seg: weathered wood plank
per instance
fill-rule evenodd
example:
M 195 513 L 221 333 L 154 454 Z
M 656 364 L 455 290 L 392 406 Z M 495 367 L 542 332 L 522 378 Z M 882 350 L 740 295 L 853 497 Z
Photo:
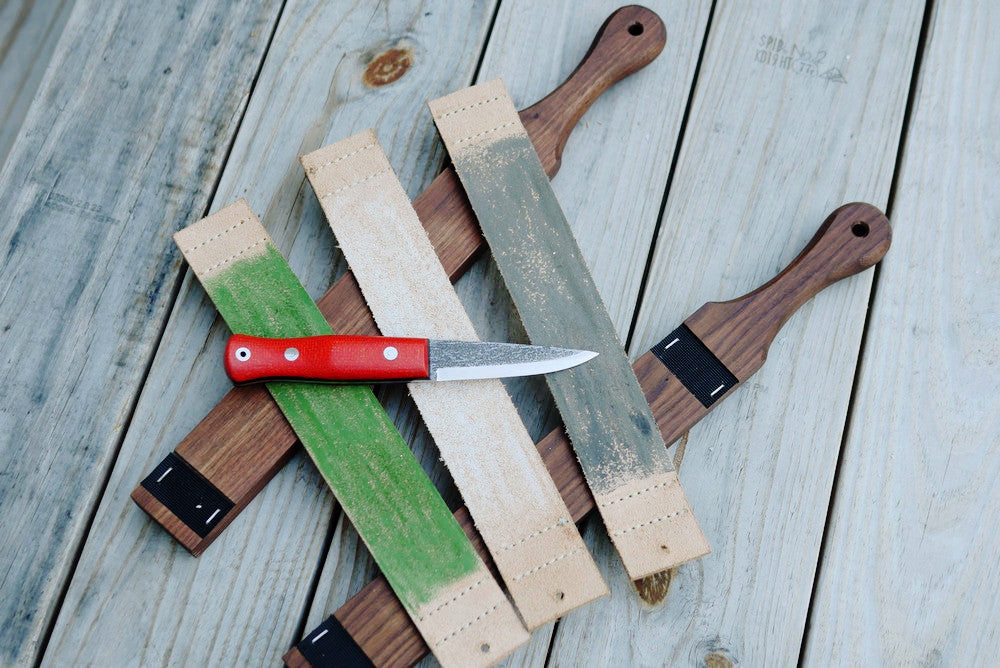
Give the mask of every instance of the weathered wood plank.
M 1000 79 L 1000 56 L 995 37 L 1000 27 L 1000 5 L 968 1 L 934 2 L 893 203 L 894 247 L 881 269 L 841 464 L 833 511 L 821 562 L 804 655 L 806 665 L 880 664 L 885 665 L 990 665 L 1000 650 L 998 591 L 1000 540 L 995 529 L 1000 518 L 1000 398 L 1000 263 L 1000 192 L 1000 132 L 996 117 Z
M 0 103 L 0 165 L 2 165 L 19 131 L 51 58 L 74 5 L 74 0 L 14 0 L 0 4 L 0 91 L 4 91 Z
M 183 284 L 73 580 L 45 657 L 54 663 L 116 665 L 130 662 L 223 665 L 276 662 L 292 642 L 331 518 L 332 498 L 308 457 L 297 456 L 201 559 L 192 558 L 126 498 L 133 487 L 201 418 L 231 386 L 219 363 L 228 329 L 215 321 L 215 309 L 189 277 Z M 334 139 L 374 126 L 381 135 L 412 196 L 437 173 L 442 155 L 423 103 L 429 91 L 446 91 L 471 79 L 493 10 L 491 3 L 466 4 L 459 10 L 437 11 L 418 2 L 380 6 L 345 7 L 330 3 L 295 1 L 287 3 L 217 193 L 220 204 L 244 195 L 257 212 L 266 212 L 266 228 L 314 298 L 345 268 L 296 158 Z M 360 79 L 373 56 L 397 45 L 409 50 L 413 64 L 392 84 L 368 88 Z M 408 443 L 419 428 L 415 416 L 397 423 Z M 120 629 L 134 626 L 137 609 L 151 622 L 133 634 L 122 635 Z M 436 453 L 427 453 L 422 460 L 428 469 L 436 463 Z M 386 405 L 391 415 L 399 412 L 399 396 Z M 174 215 L 178 226 L 197 218 Z M 351 528 L 343 540 L 358 541 Z
M 174 221 L 205 208 L 278 11 L 278 2 L 230 7 L 190 2 L 165 13 L 157 4 L 77 6 L 53 56 L 51 69 L 0 174 L 0 245 L 6 254 L 0 273 L 0 342 L 4 351 L 0 379 L 5 395 L 0 412 L 0 449 L 3 455 L 0 521 L 10 537 L 1 547 L 4 626 L 0 631 L 0 655 L 6 661 L 31 661 L 48 622 L 89 515 L 120 439 L 170 303 L 179 260 L 167 244 Z
M 552 182 L 621 338 L 626 336 L 678 132 L 708 15 L 707 2 L 645 2 L 664 20 L 669 34 L 664 52 L 642 71 L 617 84 L 588 111 L 567 147 L 560 173 Z M 484 80 L 503 75 L 516 105 L 522 106 L 546 94 L 570 73 L 586 50 L 594 31 L 620 3 L 609 1 L 589 3 L 553 3 L 509 2 L 501 5 L 479 77 Z M 482 339 L 526 341 L 505 290 L 491 261 L 479 261 L 456 287 Z M 321 574 L 316 597 L 308 613 L 306 629 L 313 628 L 371 579 L 366 555 L 349 556 L 356 539 L 340 525 Z M 537 378 L 513 380 L 505 383 L 536 441 L 553 428 L 557 419 L 543 381 Z M 535 631 L 531 643 L 504 662 L 509 665 L 544 665 L 552 626 Z M 422 429 L 413 445 L 428 448 Z M 405 177 L 406 169 L 393 161 L 394 167 Z M 382 140 L 391 151 L 391 139 Z
M 786 0 L 763 3 L 717 2 L 689 122 L 667 204 L 630 353 L 640 355 L 703 302 L 741 295 L 776 274 L 800 249 L 829 210 L 846 201 L 862 200 L 885 206 L 922 12 L 915 3 L 791 2 Z M 827 289 L 793 316 L 770 349 L 770 362 L 726 403 L 691 430 L 680 475 L 714 552 L 673 573 L 664 605 L 644 609 L 620 575 L 604 536 L 597 535 L 595 556 L 608 573 L 613 595 L 566 617 L 560 625 L 551 656 L 553 665 L 611 662 L 626 655 L 635 664 L 739 662 L 750 665 L 791 665 L 797 659 L 853 375 L 871 277 L 870 272 Z

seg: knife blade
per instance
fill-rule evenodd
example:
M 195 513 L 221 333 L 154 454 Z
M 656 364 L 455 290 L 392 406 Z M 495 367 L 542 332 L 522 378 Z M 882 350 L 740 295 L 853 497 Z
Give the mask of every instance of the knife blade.
M 235 334 L 228 340 L 225 355 L 226 374 L 237 384 L 266 381 L 285 380 L 342 383 L 399 382 L 418 380 L 441 381 L 511 377 L 551 373 L 579 365 L 596 356 L 595 352 L 554 347 L 504 343 L 434 340 L 420 338 L 332 335 L 291 338 L 269 338 Z

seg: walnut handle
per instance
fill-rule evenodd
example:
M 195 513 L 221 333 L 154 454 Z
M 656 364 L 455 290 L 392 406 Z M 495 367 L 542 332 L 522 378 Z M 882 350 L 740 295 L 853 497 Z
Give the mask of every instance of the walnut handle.
M 800 306 L 824 288 L 841 279 L 858 273 L 876 264 L 887 253 L 891 240 L 891 230 L 888 219 L 878 208 L 866 203 L 851 203 L 840 207 L 830 214 L 809 243 L 787 268 L 766 284 L 744 296 L 730 301 L 707 303 L 686 320 L 685 324 L 742 383 L 761 367 L 766 358 L 768 348 L 782 326 Z
M 550 178 L 558 171 L 564 147 L 573 128 L 592 103 L 612 85 L 653 61 L 661 53 L 666 41 L 666 29 L 658 15 L 645 7 L 630 5 L 621 8 L 612 13 L 600 28 L 590 48 L 574 71 L 563 83 L 547 96 L 518 114 Z

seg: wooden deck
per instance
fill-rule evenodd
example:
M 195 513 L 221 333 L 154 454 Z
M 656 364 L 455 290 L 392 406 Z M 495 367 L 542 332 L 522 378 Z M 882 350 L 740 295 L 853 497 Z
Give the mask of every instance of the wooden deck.
M 1000 649 L 1000 69 L 1000 5 L 972 0 L 765 0 L 648 0 L 668 28 L 667 48 L 654 63 L 600 97 L 573 133 L 554 186 L 630 355 L 638 357 L 705 301 L 733 298 L 764 282 L 797 254 L 830 209 L 860 199 L 884 208 L 895 226 L 893 247 L 879 268 L 827 289 L 795 315 L 777 338 L 763 369 L 675 446 L 672 456 L 714 553 L 673 572 L 660 605 L 640 604 L 601 526 L 591 519 L 584 533 L 613 594 L 537 632 L 507 665 L 979 665 L 995 663 Z M 445 155 L 423 101 L 500 75 L 521 108 L 539 99 L 569 74 L 616 3 L 602 0 L 362 3 L 280 0 L 251 3 L 100 3 L 81 0 L 0 1 L 0 294 L 0 621 L 0 665 L 276 665 L 284 652 L 372 578 L 374 566 L 306 456 L 299 454 L 200 559 L 193 558 L 130 502 L 128 494 L 229 389 L 219 361 L 227 330 L 169 239 L 172 232 L 244 196 L 315 298 L 346 268 L 296 157 L 371 126 L 412 197 L 431 181 Z M 457 285 L 482 339 L 518 340 L 524 337 L 494 266 L 484 258 Z M 382 392 L 390 414 L 450 503 L 460 502 L 408 397 L 397 387 Z M 533 379 L 508 385 L 536 440 L 558 423 L 543 382 Z M 399 78 L 378 87 L 361 81 L 368 62 L 389 49 L 399 49 Z

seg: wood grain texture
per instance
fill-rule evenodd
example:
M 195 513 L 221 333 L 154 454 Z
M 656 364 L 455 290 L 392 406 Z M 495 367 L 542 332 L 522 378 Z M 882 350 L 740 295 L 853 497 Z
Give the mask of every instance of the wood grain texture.
M 276 409 L 249 392 L 244 398 L 240 388 L 234 389 L 175 450 L 221 490 L 233 489 L 235 506 L 209 534 L 201 539 L 139 486 L 131 498 L 196 555 L 201 553 L 223 530 L 291 456 L 295 441 Z M 602 26 L 580 64 L 560 86 L 536 104 L 521 113 L 549 175 L 558 170 L 565 140 L 580 114 L 611 84 L 649 62 L 662 49 L 662 31 L 653 30 L 660 20 L 642 7 L 627 7 L 614 12 Z M 446 270 L 453 280 L 463 273 L 482 251 L 482 238 L 454 172 L 446 169 L 413 203 Z M 374 332 L 374 326 L 353 277 L 348 272 L 317 301 L 335 330 L 360 333 Z M 641 36 L 627 34 L 627 27 L 644 22 L 652 27 Z M 247 436 L 254 437 L 252 453 L 247 454 Z M 252 424 L 253 434 L 247 434 L 246 424 Z
M 866 200 L 885 207 L 922 13 L 914 3 L 774 3 L 717 2 L 682 149 L 671 186 L 631 347 L 635 355 L 668 334 L 683 316 L 709 300 L 747 292 L 790 262 L 831 208 L 845 201 Z M 787 323 L 770 348 L 769 362 L 722 407 L 690 430 L 680 475 L 714 553 L 674 574 L 665 602 L 653 610 L 642 607 L 626 584 L 611 578 L 612 596 L 566 617 L 560 624 L 551 655 L 552 665 L 608 662 L 625 655 L 636 663 L 732 662 L 750 665 L 794 665 L 798 656 L 854 371 L 871 278 L 871 272 L 826 289 Z M 613 559 L 608 545 L 595 547 L 597 562 Z M 602 623 L 609 618 L 629 620 L 610 629 Z
M 626 336 L 658 212 L 670 162 L 663 157 L 673 152 L 685 104 L 685 93 L 690 87 L 708 12 L 706 3 L 655 2 L 651 4 L 671 32 L 662 55 L 637 74 L 624 80 L 595 101 L 568 143 L 559 177 L 552 181 L 621 337 Z M 518 105 L 540 98 L 572 72 L 590 44 L 592 33 L 618 5 L 611 1 L 581 4 L 570 2 L 549 3 L 511 2 L 501 6 L 479 76 L 487 79 L 503 74 Z M 456 287 L 481 337 L 492 340 L 526 341 L 495 267 L 481 259 Z M 319 578 L 318 594 L 309 610 L 306 628 L 313 628 L 370 580 L 372 572 L 366 561 L 351 563 L 349 541 L 339 548 L 335 544 Z M 553 429 L 559 419 L 541 379 L 521 379 L 505 383 L 536 441 Z M 504 662 L 510 665 L 544 665 L 552 630 L 550 626 L 535 631 L 531 643 Z M 605 577 L 625 577 L 620 567 L 605 571 Z M 531 133 L 530 116 L 520 114 Z M 630 160 L 620 164 L 620 155 L 630 155 Z M 576 467 L 570 450 L 569 465 Z
M 232 8 L 190 1 L 167 13 L 152 5 L 103 4 L 73 11 L 53 56 L 49 75 L 45 78 L 0 174 L 0 198 L 5 214 L 0 227 L 0 244 L 6 257 L 0 268 L 0 345 L 4 352 L 0 374 L 7 392 L 0 415 L 2 524 L 11 535 L 30 536 L 30 540 L 5 541 L 0 551 L 4 567 L 0 589 L 16 593 L 3 599 L 0 656 L 5 663 L 34 661 L 40 638 L 51 620 L 78 545 L 119 444 L 171 301 L 180 260 L 168 247 L 171 220 L 204 210 L 245 104 L 245 94 L 260 61 L 279 8 L 277 1 Z
M 285 382 L 271 382 L 267 388 L 353 524 L 413 621 L 443 666 L 490 665 L 528 640 L 528 635 L 511 606 L 434 487 L 367 386 Z M 174 234 L 175 242 L 229 327 L 236 333 L 269 337 L 331 335 L 330 327 L 243 199 Z
M 776 302 L 783 322 L 802 302 L 803 293 L 812 296 L 832 282 L 861 271 L 881 259 L 887 249 L 890 232 L 886 218 L 872 206 L 857 203 L 840 207 L 826 219 L 812 240 L 786 269 L 748 296 L 720 304 L 708 303 L 684 322 L 700 327 L 708 339 L 727 329 L 739 331 L 745 321 L 738 316 L 712 323 L 710 315 L 720 312 L 714 307 L 735 304 L 748 304 L 749 310 L 759 306 L 768 297 Z M 410 665 L 429 651 L 420 641 L 419 634 L 396 601 L 384 578 L 380 577 L 341 607 L 335 615 L 363 650 L 379 664 Z M 652 351 L 645 354 L 632 366 L 666 443 L 670 444 L 708 412 L 672 375 Z M 596 506 L 573 454 L 565 430 L 559 426 L 538 442 L 537 448 L 575 521 L 580 521 Z M 462 508 L 454 515 L 485 559 L 485 550 L 467 512 Z M 671 575 L 634 582 L 637 587 L 669 586 Z M 752 333 L 743 339 L 743 349 L 755 358 L 757 339 Z M 290 667 L 301 661 L 300 653 L 293 651 L 284 657 Z M 863 236 L 856 235 L 856 225 L 863 223 L 869 227 Z M 642 592 L 643 600 L 649 600 L 655 594 Z M 797 283 L 794 288 L 787 288 L 790 281 Z
M 889 665 L 982 665 L 994 663 L 1000 648 L 1000 610 L 997 597 L 1000 506 L 1000 338 L 1000 263 L 1000 197 L 995 186 L 1000 175 L 1000 132 L 995 121 L 1000 89 L 1000 57 L 994 38 L 1000 27 L 1000 7 L 974 2 L 934 2 L 892 205 L 894 248 L 881 267 L 840 468 L 834 506 L 823 551 L 804 654 L 804 665 L 830 665 L 862 662 Z
M 463 382 L 410 382 L 410 393 L 461 495 L 528 630 L 533 630 L 607 593 L 607 589 L 500 379 Z M 386 336 L 413 336 L 431 339 L 477 340 L 476 332 L 373 132 L 365 131 L 302 157 L 302 163 L 341 249 L 350 264 L 382 333 Z
M 13 0 L 0 4 L 0 91 L 4 92 L 0 105 L 0 166 L 2 166 L 33 100 L 66 23 L 75 3 L 71 0 Z
M 639 579 L 704 555 L 709 549 L 688 504 L 650 410 L 633 373 L 579 247 L 501 80 L 495 79 L 429 102 L 429 106 L 528 336 L 535 345 L 555 345 L 597 352 L 599 356 L 585 364 L 545 377 L 609 533 L 631 578 Z
M 46 653 L 47 661 L 64 664 L 122 665 L 130 662 L 205 665 L 239 665 L 278 660 L 292 640 L 324 549 L 335 507 L 332 496 L 308 457 L 297 456 L 244 514 L 239 527 L 202 559 L 193 559 L 127 499 L 137 480 L 205 416 L 207 409 L 232 387 L 218 363 L 229 332 L 200 287 L 187 278 L 181 290 L 100 505 Z M 269 232 L 315 299 L 344 268 L 296 157 L 328 142 L 327 133 L 337 137 L 372 126 L 387 129 L 393 163 L 404 165 L 408 189 L 418 192 L 439 170 L 440 154 L 422 103 L 427 90 L 447 90 L 470 79 L 493 11 L 489 4 L 469 4 L 450 12 L 430 11 L 419 1 L 382 6 L 374 22 L 370 6 L 295 1 L 286 3 L 217 194 L 220 205 L 245 193 L 255 211 L 273 210 Z M 390 85 L 370 89 L 359 81 L 373 55 L 404 39 L 418 57 L 405 75 Z M 407 441 L 413 441 L 418 421 L 414 416 L 396 421 Z M 121 634 L 121 628 L 133 628 L 140 609 L 156 620 L 133 634 Z M 437 480 L 443 475 L 435 453 L 422 456 L 422 462 Z M 386 407 L 399 416 L 399 398 L 391 396 Z M 358 577 L 367 582 L 367 561 L 358 566 Z M 254 633 L 223 633 L 224 629 L 254 629 Z

